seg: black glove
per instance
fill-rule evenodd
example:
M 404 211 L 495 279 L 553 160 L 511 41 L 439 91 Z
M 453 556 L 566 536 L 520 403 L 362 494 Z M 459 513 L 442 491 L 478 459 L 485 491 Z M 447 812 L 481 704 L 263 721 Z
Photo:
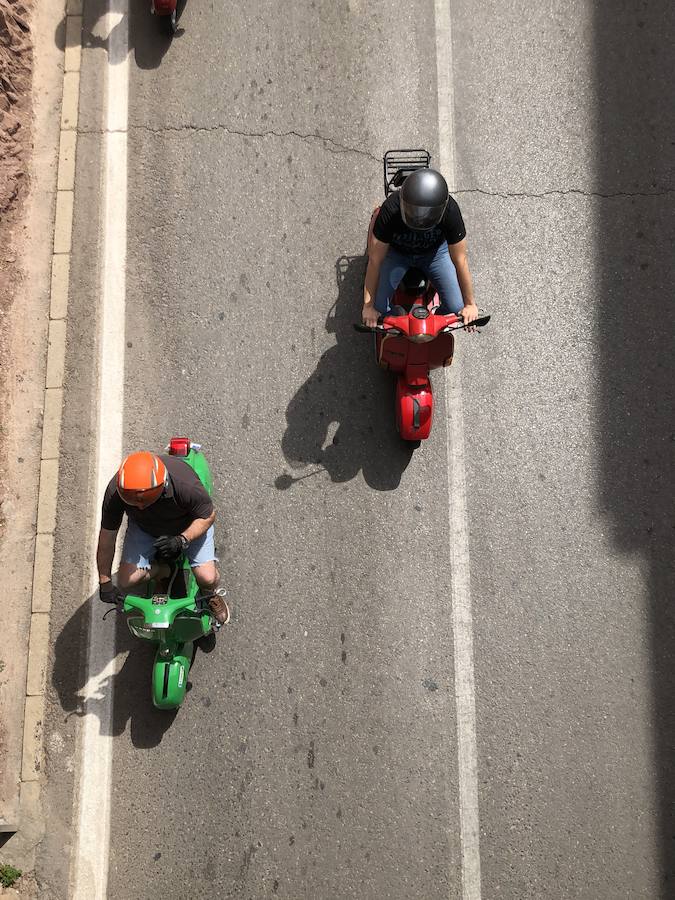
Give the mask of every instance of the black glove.
M 123 600 L 123 594 L 112 581 L 109 581 L 99 584 L 99 598 L 102 603 L 115 604 Z
M 155 558 L 164 561 L 172 561 L 179 557 L 189 544 L 187 540 L 182 534 L 174 536 L 161 536 L 154 542 Z

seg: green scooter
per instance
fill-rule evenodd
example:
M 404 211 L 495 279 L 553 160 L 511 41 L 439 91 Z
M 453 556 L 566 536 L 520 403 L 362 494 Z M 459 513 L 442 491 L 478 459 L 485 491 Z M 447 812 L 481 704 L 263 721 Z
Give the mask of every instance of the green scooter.
M 152 676 L 152 701 L 157 708 L 170 710 L 178 708 L 184 700 L 195 641 L 218 630 L 220 626 L 207 607 L 201 608 L 198 599 L 199 589 L 187 559 L 183 554 L 174 563 L 168 580 L 162 580 L 163 592 L 159 591 L 160 584 L 154 580 L 149 583 L 149 596 L 143 597 L 130 594 L 125 597 L 122 610 L 128 614 L 127 623 L 131 633 L 137 637 L 157 644 Z M 212 480 L 208 465 L 199 445 L 191 443 L 187 438 L 172 438 L 167 449 L 169 454 L 181 457 L 193 469 L 208 492 L 212 494 Z

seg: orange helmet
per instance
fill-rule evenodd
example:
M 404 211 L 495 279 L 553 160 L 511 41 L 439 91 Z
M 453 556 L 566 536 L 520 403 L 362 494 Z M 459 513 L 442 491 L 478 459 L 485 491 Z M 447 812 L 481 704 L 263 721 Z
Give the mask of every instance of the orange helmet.
M 117 491 L 123 501 L 131 505 L 144 507 L 150 505 L 160 498 L 164 489 L 168 477 L 166 466 L 158 456 L 148 451 L 143 451 L 130 454 L 124 461 L 117 472 Z

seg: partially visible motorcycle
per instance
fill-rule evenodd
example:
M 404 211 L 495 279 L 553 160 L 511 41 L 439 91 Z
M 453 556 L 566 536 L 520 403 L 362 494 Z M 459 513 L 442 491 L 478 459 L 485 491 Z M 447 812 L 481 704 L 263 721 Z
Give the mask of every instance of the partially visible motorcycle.
M 396 397 L 396 423 L 399 434 L 405 441 L 418 442 L 429 437 L 433 418 L 433 392 L 429 374 L 432 369 L 451 365 L 454 351 L 454 332 L 465 329 L 461 316 L 455 314 L 443 315 L 438 313 L 440 302 L 436 289 L 424 273 L 420 269 L 411 268 L 406 273 L 393 298 L 390 313 L 375 326 L 368 326 L 358 323 L 354 324 L 355 331 L 375 333 L 375 352 L 378 365 L 397 374 Z M 409 174 L 417 169 L 430 167 L 431 158 L 427 150 L 390 150 L 383 156 L 385 196 L 401 186 Z M 491 317 L 485 314 L 468 326 L 471 330 L 486 325 Z M 372 213 L 368 236 L 368 250 L 371 246 L 373 226 L 379 210 L 379 206 Z
M 178 0 L 151 0 L 151 13 L 160 17 L 166 22 L 171 34 L 175 34 L 177 27 L 177 4 Z

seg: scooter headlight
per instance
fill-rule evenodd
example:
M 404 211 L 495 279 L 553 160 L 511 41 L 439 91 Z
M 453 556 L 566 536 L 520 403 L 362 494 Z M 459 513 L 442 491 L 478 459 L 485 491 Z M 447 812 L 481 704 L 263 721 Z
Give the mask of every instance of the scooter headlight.
M 417 343 L 426 343 L 434 340 L 436 336 L 432 334 L 418 334 L 416 335 L 409 335 L 408 337 L 410 341 Z

